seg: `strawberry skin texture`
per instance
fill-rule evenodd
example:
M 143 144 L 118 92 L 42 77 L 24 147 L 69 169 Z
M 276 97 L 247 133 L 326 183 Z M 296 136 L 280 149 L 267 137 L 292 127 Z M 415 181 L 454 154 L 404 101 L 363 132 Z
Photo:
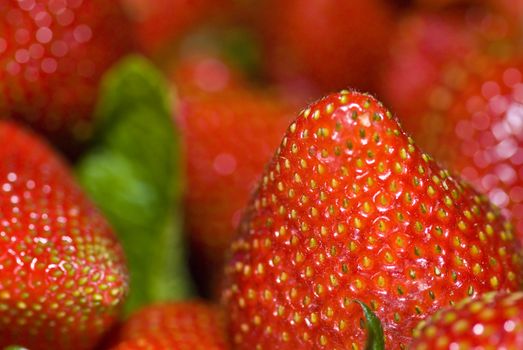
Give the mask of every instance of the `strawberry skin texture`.
M 119 335 L 119 340 L 112 350 L 149 350 L 162 349 L 181 350 L 223 350 L 227 349 L 222 317 L 217 309 L 202 302 L 193 301 L 189 302 L 162 304 L 149 306 L 137 312 L 123 325 Z
M 123 13 L 118 1 L 88 0 L 22 0 L 0 0 L 0 114 L 26 123 L 50 137 L 60 145 L 82 141 L 90 136 L 92 125 L 92 114 L 97 95 L 99 82 L 102 75 L 112 64 L 133 47 L 130 26 Z
M 351 86 L 366 89 L 375 88 L 378 69 L 384 58 L 391 31 L 394 15 L 387 2 L 379 0 L 364 0 L 346 1 L 326 0 L 312 1 L 290 0 L 285 1 L 271 0 L 263 2 L 261 10 L 261 31 L 265 45 L 267 69 L 274 78 L 280 81 L 293 80 L 302 76 L 316 84 L 321 91 L 344 88 Z
M 500 349 L 515 350 L 523 348 L 523 291 L 513 293 L 488 293 L 476 299 L 467 299 L 454 306 L 439 311 L 426 322 L 421 323 L 415 339 L 408 349 L 415 350 L 440 350 L 453 348 L 462 349 Z
M 67 166 L 49 147 L 36 137 L 10 122 L 0 121 L 0 234 L 0 336 L 0 347 L 16 344 L 32 349 L 91 349 L 117 318 L 119 309 L 127 292 L 128 277 L 122 250 L 108 224 L 75 183 Z
M 418 322 L 443 306 L 491 290 L 519 290 L 522 280 L 521 248 L 508 224 L 484 198 L 467 185 L 458 181 L 420 150 L 401 129 L 396 118 L 370 95 L 345 91 L 324 98 L 306 108 L 290 126 L 275 156 L 269 165 L 242 221 L 238 236 L 231 245 L 231 257 L 227 266 L 223 297 L 229 322 L 229 334 L 237 349 L 336 349 L 363 348 L 366 336 L 361 326 L 362 312 L 352 300 L 357 299 L 371 306 L 383 323 L 387 349 L 400 349 L 409 343 L 413 329 Z

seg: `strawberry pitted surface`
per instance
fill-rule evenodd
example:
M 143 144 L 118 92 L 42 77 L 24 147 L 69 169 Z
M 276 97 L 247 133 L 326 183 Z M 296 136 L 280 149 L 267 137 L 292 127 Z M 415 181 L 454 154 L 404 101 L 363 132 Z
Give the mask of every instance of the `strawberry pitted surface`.
M 98 90 L 98 83 L 102 75 L 115 61 L 133 47 L 128 24 L 118 1 L 86 0 L 0 0 L 0 112 L 3 116 L 22 120 L 58 140 L 64 137 L 69 141 L 85 140 L 91 132 L 92 114 Z
M 454 306 L 439 311 L 425 322 L 421 323 L 414 340 L 408 349 L 417 350 L 440 350 L 452 348 L 453 343 L 455 348 L 464 349 L 523 349 L 523 338 L 522 334 L 523 326 L 523 292 L 518 292 L 509 294 L 492 292 L 475 299 L 466 299 Z
M 223 326 L 223 320 L 218 310 L 214 307 L 198 301 L 185 301 L 187 302 L 158 304 L 149 306 L 135 313 L 123 326 L 119 335 L 119 340 L 112 350 L 153 350 L 157 349 L 192 350 L 223 350 L 227 349 Z
M 363 315 L 355 299 L 369 304 L 383 323 L 387 349 L 400 349 L 408 344 L 417 323 L 443 306 L 492 290 L 516 291 L 523 282 L 521 248 L 510 227 L 486 198 L 442 169 L 430 156 L 422 152 L 402 130 L 398 122 L 387 109 L 370 95 L 345 90 L 326 97 L 306 108 L 290 126 L 275 156 L 264 173 L 258 189 L 246 210 L 238 236 L 231 246 L 231 257 L 226 270 L 226 286 L 223 295 L 229 321 L 229 334 L 237 349 L 334 349 L 363 348 L 366 339 L 365 331 L 360 326 Z
M 122 250 L 108 224 L 75 183 L 64 162 L 41 140 L 12 123 L 1 121 L 0 128 L 0 263 L 0 347 L 17 344 L 33 349 L 91 349 L 114 322 L 127 291 L 127 274 Z

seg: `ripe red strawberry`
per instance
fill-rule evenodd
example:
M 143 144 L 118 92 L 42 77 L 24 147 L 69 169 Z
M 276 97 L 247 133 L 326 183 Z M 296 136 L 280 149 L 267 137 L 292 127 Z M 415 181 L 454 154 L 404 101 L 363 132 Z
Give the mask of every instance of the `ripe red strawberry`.
M 195 27 L 204 23 L 216 21 L 232 6 L 232 0 L 122 0 L 127 8 L 131 18 L 135 25 L 136 38 L 143 50 L 148 54 L 153 56 L 157 56 L 168 53 L 174 44 L 181 39 L 181 37 Z
M 111 350 L 147 350 L 163 349 L 188 350 L 223 350 L 227 349 L 222 318 L 216 308 L 200 302 L 184 302 L 180 303 L 161 304 L 149 306 L 135 313 L 123 326 L 116 344 Z
M 103 334 L 114 322 L 127 290 L 127 273 L 121 248 L 108 224 L 75 183 L 67 166 L 49 147 L 36 137 L 10 122 L 0 120 L 0 226 L 0 347 L 16 344 L 32 349 L 91 349 Z
M 192 83 L 185 82 L 180 84 L 181 93 L 177 119 L 183 136 L 187 174 L 187 188 L 185 201 L 187 230 L 193 245 L 194 259 L 203 283 L 214 288 L 217 271 L 221 271 L 224 253 L 236 231 L 241 213 L 265 165 L 269 160 L 291 118 L 292 112 L 291 108 L 274 96 L 245 88 L 229 88 L 205 94 L 201 92 L 182 94 L 191 87 L 182 87 Z M 202 271 L 211 271 L 211 277 L 205 275 Z
M 328 0 L 312 1 L 290 0 L 285 1 L 271 0 L 264 2 L 261 9 L 262 31 L 266 47 L 266 61 L 271 74 L 279 80 L 295 80 L 297 76 L 304 76 L 318 85 L 321 90 L 330 90 L 353 86 L 368 89 L 374 89 L 378 68 L 384 59 L 393 21 L 393 14 L 386 1 L 377 0 L 364 0 L 344 1 Z
M 91 131 L 92 113 L 97 94 L 99 80 L 106 69 L 132 47 L 129 26 L 117 1 L 89 0 L 0 0 L 0 115 L 22 120 L 39 130 L 64 143 L 71 140 L 80 141 L 85 140 Z
M 275 156 L 269 165 L 243 219 L 238 236 L 233 243 L 231 257 L 226 270 L 226 288 L 223 294 L 230 322 L 229 332 L 238 349 L 339 349 L 362 348 L 365 336 L 360 326 L 361 311 L 353 301 L 357 299 L 371 306 L 383 323 L 387 349 L 399 349 L 409 343 L 412 330 L 420 320 L 450 303 L 491 290 L 518 290 L 523 282 L 521 249 L 510 228 L 484 197 L 456 179 L 420 150 L 401 129 L 396 118 L 370 95 L 344 91 L 324 98 L 306 108 L 289 128 Z
M 439 311 L 419 328 L 414 340 L 409 349 L 415 350 L 442 349 L 523 349 L 523 291 L 514 293 L 488 293 L 478 298 L 467 299 L 454 306 Z

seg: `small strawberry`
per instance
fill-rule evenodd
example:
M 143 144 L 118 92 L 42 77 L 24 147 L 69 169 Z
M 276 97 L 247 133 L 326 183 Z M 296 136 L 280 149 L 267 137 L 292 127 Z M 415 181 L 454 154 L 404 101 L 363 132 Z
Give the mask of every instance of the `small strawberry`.
M 244 87 L 218 89 L 207 93 L 194 91 L 194 83 L 180 82 L 181 93 L 177 119 L 181 131 L 184 143 L 187 174 L 187 188 L 185 200 L 187 229 L 194 248 L 197 270 L 210 271 L 221 271 L 224 253 L 237 228 L 242 209 L 246 204 L 263 168 L 270 158 L 291 118 L 292 109 L 276 97 Z M 206 88 L 214 86 L 208 79 L 213 75 L 206 75 L 203 79 L 207 81 Z M 201 275 L 205 285 L 210 277 Z M 184 93 L 190 90 L 194 93 Z M 221 81 L 221 77 L 214 82 Z
M 157 349 L 196 350 L 223 350 L 227 349 L 225 338 L 222 319 L 217 309 L 201 302 L 185 302 L 153 305 L 146 307 L 132 315 L 122 327 L 116 345 L 110 349 L 114 350 L 153 350 Z
M 97 94 L 99 80 L 106 69 L 132 47 L 129 26 L 117 1 L 89 0 L 0 0 L 0 115 L 24 121 L 63 144 L 73 141 L 83 141 L 90 135 L 92 124 L 92 114 Z
M 426 322 L 422 322 L 409 349 L 415 350 L 472 349 L 523 349 L 523 292 L 507 293 L 493 293 L 486 294 L 478 298 L 467 299 L 453 306 L 439 311 Z
M 15 343 L 34 350 L 43 349 L 91 349 L 114 322 L 127 290 L 127 273 L 121 248 L 108 224 L 75 183 L 67 166 L 49 147 L 36 137 L 10 122 L 0 120 L 0 226 L 0 348 Z
M 338 89 L 351 86 L 373 90 L 379 67 L 384 59 L 394 17 L 392 10 L 385 1 L 373 0 L 338 1 L 334 0 L 309 1 L 293 0 L 271 0 L 261 3 L 261 30 L 266 49 L 266 62 L 270 73 L 278 80 L 293 80 L 302 76 L 316 84 L 322 90 Z
M 339 349 L 362 348 L 365 336 L 360 326 L 361 311 L 353 304 L 355 299 L 369 305 L 383 323 L 387 349 L 401 349 L 410 342 L 413 329 L 418 322 L 442 307 L 467 297 L 493 290 L 517 291 L 523 282 L 521 248 L 510 227 L 484 197 L 465 184 L 460 182 L 419 149 L 401 129 L 396 118 L 370 95 L 345 91 L 324 98 L 306 108 L 289 128 L 275 156 L 268 166 L 242 221 L 238 236 L 232 244 L 231 257 L 226 270 L 226 288 L 223 293 L 229 319 L 229 333 L 237 349 Z

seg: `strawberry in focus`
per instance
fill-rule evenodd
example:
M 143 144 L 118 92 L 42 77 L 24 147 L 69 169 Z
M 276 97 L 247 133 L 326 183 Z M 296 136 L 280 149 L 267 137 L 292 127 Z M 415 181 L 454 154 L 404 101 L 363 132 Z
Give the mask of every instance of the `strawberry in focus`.
M 353 86 L 364 89 L 374 89 L 378 72 L 386 53 L 384 49 L 389 41 L 394 18 L 393 11 L 385 1 L 375 0 L 336 1 L 332 0 L 309 1 L 293 0 L 283 1 L 271 0 L 261 4 L 261 34 L 265 44 L 267 71 L 278 81 L 310 80 L 321 92 Z
M 176 118 L 182 134 L 185 150 L 187 187 L 185 199 L 186 228 L 191 239 L 198 276 L 204 284 L 210 286 L 213 295 L 222 267 L 225 251 L 236 231 L 241 213 L 265 165 L 269 160 L 293 114 L 291 107 L 277 97 L 248 87 L 231 68 L 221 61 L 210 59 L 194 61 L 194 68 L 183 65 L 177 77 L 192 77 L 191 79 L 179 80 L 180 101 Z M 204 272 L 211 271 L 210 276 Z M 206 73 L 202 75 L 201 68 Z
M 423 153 L 401 129 L 396 118 L 370 95 L 345 91 L 328 96 L 306 108 L 290 126 L 276 154 L 265 171 L 262 180 L 243 217 L 238 236 L 232 243 L 223 296 L 229 323 L 229 334 L 237 349 L 311 349 L 362 348 L 365 342 L 365 331 L 359 326 L 363 315 L 353 301 L 358 300 L 370 306 L 383 323 L 387 349 L 401 349 L 410 342 L 413 330 L 418 322 L 442 307 L 454 302 L 492 290 L 516 291 L 523 282 L 521 248 L 508 224 L 485 198 L 441 168 L 431 157 Z
M 116 343 L 111 350 L 152 350 L 159 349 L 194 350 L 223 350 L 227 349 L 222 317 L 217 309 L 202 302 L 191 301 L 147 306 L 134 314 L 125 322 L 120 331 Z
M 515 293 L 488 293 L 476 299 L 466 299 L 452 307 L 441 310 L 420 325 L 414 340 L 408 349 L 415 350 L 426 350 L 431 349 L 438 350 L 449 349 L 453 347 L 461 349 L 523 349 L 523 291 Z
M 133 46 L 128 23 L 117 1 L 87 0 L 22 0 L 0 0 L 0 114 L 26 123 L 49 136 L 66 150 L 70 150 L 69 145 L 84 141 L 90 136 L 92 127 L 92 114 L 98 91 L 99 80 L 104 72 L 123 55 L 131 50 Z
M 0 121 L 0 222 L 0 319 L 0 347 L 16 344 L 32 349 L 91 349 L 115 321 L 127 291 L 127 274 L 122 250 L 107 222 L 75 183 L 67 166 L 48 146 L 35 136 L 10 122 Z

